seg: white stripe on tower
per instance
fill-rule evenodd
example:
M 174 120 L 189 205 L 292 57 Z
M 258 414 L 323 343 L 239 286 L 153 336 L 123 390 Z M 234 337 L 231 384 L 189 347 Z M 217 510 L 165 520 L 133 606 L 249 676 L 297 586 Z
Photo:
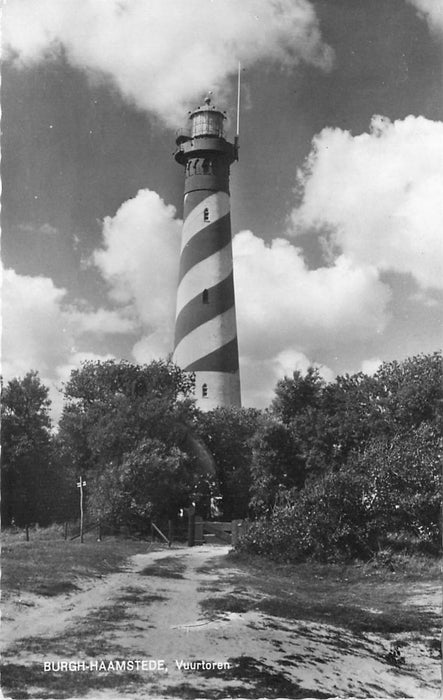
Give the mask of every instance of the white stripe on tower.
M 199 359 L 196 355 L 196 348 L 198 348 L 197 356 L 211 355 L 224 345 L 236 339 L 235 326 L 235 310 L 232 306 L 229 310 L 198 326 L 187 334 L 179 343 L 175 350 L 174 357 L 175 361 L 179 366 L 187 368 L 195 363 Z
M 203 200 L 198 203 L 187 216 L 183 224 L 181 242 L 181 251 L 190 239 L 202 226 L 202 222 L 204 219 L 204 211 L 206 207 L 212 213 L 214 220 L 226 215 L 230 212 L 230 199 L 229 195 L 223 192 L 218 192 L 209 195 Z M 189 196 L 187 193 L 185 196 L 185 206 Z
M 177 315 L 182 308 L 193 298 L 199 294 L 201 290 L 213 285 L 208 284 L 208 280 L 224 279 L 229 276 L 233 269 L 232 250 L 231 243 L 223 248 L 196 265 L 189 270 L 181 281 L 177 291 Z

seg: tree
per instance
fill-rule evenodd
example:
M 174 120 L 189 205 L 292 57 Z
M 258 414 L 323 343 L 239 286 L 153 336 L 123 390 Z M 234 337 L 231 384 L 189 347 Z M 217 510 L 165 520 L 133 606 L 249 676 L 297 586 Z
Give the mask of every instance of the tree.
M 327 384 L 320 377 L 317 370 L 309 368 L 305 376 L 298 371 L 278 382 L 275 397 L 271 406 L 272 413 L 297 436 L 298 456 L 305 460 L 306 480 L 314 479 L 328 471 L 337 471 L 344 467 L 355 452 L 363 452 L 366 445 L 375 438 L 384 440 L 417 428 L 424 422 L 442 428 L 442 361 L 441 352 L 428 355 L 419 355 L 400 362 L 383 363 L 374 376 L 370 377 L 361 372 L 353 375 L 338 376 L 335 381 Z
M 380 405 L 390 425 L 391 433 L 418 428 L 421 423 L 434 425 L 441 430 L 442 426 L 443 393 L 442 378 L 442 352 L 435 352 L 431 354 L 423 354 L 408 358 L 401 362 L 387 362 L 382 365 L 374 376 L 379 390 Z
M 293 489 L 298 490 L 304 486 L 306 476 L 305 461 L 300 450 L 300 443 L 291 427 L 280 423 L 270 416 L 262 424 L 256 433 L 253 440 L 253 449 L 251 497 L 250 505 L 256 514 L 269 515 L 272 510 L 279 500 L 282 494 Z
M 159 360 L 146 365 L 138 365 L 110 360 L 105 362 L 85 362 L 80 369 L 74 370 L 64 389 L 65 405 L 60 423 L 59 438 L 67 460 L 71 461 L 79 473 L 91 473 L 101 469 L 109 463 L 121 463 L 124 455 L 130 452 L 146 438 L 158 439 L 169 445 L 179 445 L 185 440 L 189 425 L 193 420 L 195 412 L 192 399 L 193 379 L 171 363 Z
M 317 368 L 310 366 L 304 377 L 299 370 L 293 372 L 292 378 L 286 377 L 278 381 L 275 390 L 275 397 L 272 402 L 271 407 L 271 411 L 286 425 L 291 424 L 296 416 L 305 412 L 308 407 L 313 408 L 319 408 L 321 404 L 322 393 L 326 383 L 321 377 Z
M 126 525 L 142 529 L 146 527 L 147 522 L 152 519 L 160 521 L 174 517 L 181 506 L 189 500 L 193 484 L 192 475 L 189 469 L 189 457 L 176 447 L 169 447 L 157 439 L 145 439 L 134 450 L 125 455 L 121 465 L 114 462 L 105 467 L 101 473 L 94 477 L 90 507 L 91 512 L 100 519 L 111 519 L 116 525 Z
M 193 435 L 196 411 L 192 397 L 194 382 L 192 375 L 186 374 L 172 363 L 159 360 L 146 365 L 138 365 L 110 360 L 105 362 L 85 362 L 80 369 L 74 370 L 64 390 L 65 402 L 58 437 L 58 445 L 68 470 L 87 477 L 88 483 L 87 511 L 103 518 L 107 515 L 117 522 L 135 523 L 153 515 L 159 516 L 176 508 L 179 495 L 181 508 L 189 502 L 188 476 L 192 467 L 196 472 L 201 465 L 200 445 Z M 185 452 L 193 456 L 185 459 Z M 179 475 L 181 466 L 185 470 Z
M 31 370 L 22 378 L 13 378 L 2 389 L 2 526 L 7 526 L 13 523 L 22 526 L 37 522 L 43 524 L 51 521 L 53 516 L 51 495 L 54 491 L 54 474 L 51 457 L 51 423 L 49 414 L 50 402 L 47 388 L 42 384 L 37 372 Z
M 261 419 L 261 412 L 255 409 L 244 409 L 236 407 L 222 407 L 206 413 L 200 413 L 197 418 L 195 432 L 207 448 L 214 459 L 215 475 L 215 487 L 221 497 L 221 509 L 224 519 L 228 520 L 247 517 L 249 508 L 251 482 L 252 438 L 256 431 Z
M 380 538 L 396 539 L 400 536 L 421 541 L 437 550 L 440 544 L 441 466 L 443 443 L 440 432 L 432 425 L 423 422 L 419 427 L 411 430 L 406 434 L 397 435 L 390 439 L 375 439 L 368 444 L 364 452 L 354 457 L 349 466 L 349 470 L 364 477 L 364 501 L 366 505 L 366 518 L 376 525 Z

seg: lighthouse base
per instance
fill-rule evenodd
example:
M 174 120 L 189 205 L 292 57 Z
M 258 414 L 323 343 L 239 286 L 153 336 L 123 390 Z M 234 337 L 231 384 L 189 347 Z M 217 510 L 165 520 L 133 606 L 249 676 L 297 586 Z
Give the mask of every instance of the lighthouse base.
M 218 407 L 241 406 L 240 379 L 238 371 L 234 372 L 195 371 L 195 394 L 197 401 L 197 406 L 203 411 L 209 411 Z

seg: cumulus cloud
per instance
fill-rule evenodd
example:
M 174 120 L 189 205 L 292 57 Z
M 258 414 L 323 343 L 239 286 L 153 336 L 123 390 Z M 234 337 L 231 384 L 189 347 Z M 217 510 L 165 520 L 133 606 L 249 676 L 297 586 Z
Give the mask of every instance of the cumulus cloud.
M 370 336 L 383 330 L 387 320 L 387 306 L 390 299 L 390 289 L 379 280 L 376 269 L 369 265 L 357 265 L 341 254 L 332 266 L 309 270 L 299 249 L 284 239 L 274 239 L 270 246 L 249 231 L 238 233 L 234 240 L 235 276 L 237 304 L 237 313 L 242 353 L 249 356 L 273 357 L 290 347 L 305 351 L 322 342 L 331 342 L 332 337 L 346 337 L 349 342 Z
M 66 314 L 69 325 L 74 328 L 76 336 L 92 333 L 98 336 L 110 334 L 126 334 L 133 333 L 138 329 L 138 325 L 132 313 L 132 309 L 114 310 L 100 309 L 88 311 L 81 310 L 71 307 L 68 314 Z
M 5 355 L 10 377 L 36 368 L 55 385 L 68 378 L 70 370 L 89 355 L 79 353 L 78 340 L 86 337 L 86 346 L 105 333 L 133 334 L 135 341 L 132 352 L 135 360 L 142 363 L 167 355 L 172 351 L 176 287 L 182 221 L 177 219 L 174 207 L 166 205 L 156 192 L 141 190 L 134 198 L 124 203 L 113 217 L 106 218 L 103 224 L 103 244 L 93 254 L 91 263 L 95 265 L 108 285 L 109 299 L 114 309 L 90 309 L 81 303 L 66 305 L 66 290 L 57 289 L 50 279 L 19 276 L 11 270 L 6 271 L 5 288 Z M 243 392 L 246 405 L 267 406 L 277 380 L 297 368 L 304 372 L 315 357 L 316 348 L 337 339 L 349 341 L 369 337 L 383 329 L 387 321 L 390 289 L 380 281 L 376 268 L 370 265 L 358 265 L 345 255 L 338 255 L 333 264 L 309 270 L 301 250 L 286 239 L 277 238 L 269 245 L 248 230 L 235 235 L 233 242 L 238 326 L 241 357 Z M 325 366 L 321 370 L 326 379 L 333 379 L 332 371 Z M 92 359 L 107 359 L 94 353 Z
M 22 376 L 31 369 L 36 369 L 44 376 L 54 376 L 54 368 L 63 363 L 72 350 L 73 339 L 68 331 L 68 321 L 62 309 L 62 305 L 67 290 L 56 288 L 51 279 L 43 277 L 33 277 L 18 275 L 12 268 L 3 271 L 3 313 L 2 372 L 6 379 L 16 376 Z
M 369 337 L 383 330 L 388 320 L 389 288 L 380 281 L 377 270 L 372 265 L 358 265 L 340 254 L 333 264 L 313 270 L 308 269 L 301 250 L 285 239 L 277 238 L 269 245 L 248 230 L 234 236 L 233 246 L 238 325 L 244 393 L 247 404 L 265 405 L 278 378 L 298 367 L 306 369 L 312 361 L 307 357 L 318 347 L 334 338 L 353 340 Z M 133 358 L 139 362 L 148 362 L 160 356 L 165 357 L 172 351 L 176 287 L 182 222 L 175 218 L 175 209 L 165 204 L 155 192 L 142 189 L 136 197 L 124 203 L 113 217 L 105 219 L 103 231 L 103 246 L 94 252 L 92 260 L 108 283 L 110 298 L 141 323 L 142 334 L 133 347 Z M 332 371 L 324 367 L 324 376 L 332 379 Z
M 144 337 L 134 350 L 139 361 L 147 361 L 152 358 L 152 354 L 165 355 L 172 350 L 172 344 L 175 309 L 175 295 L 177 280 L 181 229 L 182 221 L 175 218 L 175 208 L 164 203 L 157 193 L 142 189 L 134 198 L 125 202 L 113 217 L 107 217 L 104 222 L 103 233 L 103 247 L 93 253 L 93 261 L 108 284 L 110 298 L 123 307 L 131 307 L 143 327 Z M 150 335 L 150 344 L 145 340 Z
M 430 30 L 433 33 L 441 36 L 443 33 L 443 5 L 441 0 L 407 0 L 408 4 L 412 5 L 417 9 L 417 13 L 422 19 L 426 20 Z
M 340 129 L 327 128 L 314 138 L 313 148 L 303 171 L 298 174 L 298 183 L 302 193 L 301 205 L 293 211 L 292 222 L 296 233 L 304 233 L 310 228 L 314 234 L 321 233 L 326 236 L 332 255 L 337 248 L 355 266 L 370 266 L 379 271 L 390 271 L 412 275 L 422 289 L 443 287 L 443 265 L 441 227 L 443 216 L 443 123 L 412 116 L 393 122 L 376 115 L 372 120 L 370 132 L 354 136 Z
M 225 90 L 227 78 L 236 71 L 238 59 L 246 67 L 261 59 L 271 60 L 289 68 L 302 61 L 326 70 L 332 67 L 333 50 L 322 41 L 317 16 L 309 0 L 226 0 L 166 0 L 81 0 L 38 0 L 9 0 L 3 11 L 3 31 L 6 50 L 19 64 L 26 65 L 57 53 L 62 45 L 68 59 L 73 65 L 113 80 L 123 96 L 141 108 L 155 112 L 165 121 L 175 125 L 188 104 L 210 88 Z
M 14 377 L 22 377 L 32 369 L 38 371 L 44 384 L 49 387 L 54 419 L 58 418 L 62 409 L 61 383 L 68 380 L 71 370 L 79 366 L 82 360 L 108 360 L 112 355 L 78 350 L 79 339 L 86 336 L 86 342 L 104 334 L 118 334 L 134 332 L 135 327 L 133 319 L 123 316 L 120 311 L 80 309 L 66 303 L 67 290 L 56 287 L 51 279 L 42 276 L 36 277 L 17 274 L 13 269 L 5 269 L 3 273 L 3 297 L 2 374 L 6 382 Z

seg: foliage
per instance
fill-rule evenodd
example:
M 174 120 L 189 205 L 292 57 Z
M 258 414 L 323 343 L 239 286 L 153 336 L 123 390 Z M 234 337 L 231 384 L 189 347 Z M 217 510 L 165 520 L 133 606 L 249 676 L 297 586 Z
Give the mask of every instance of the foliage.
M 70 464 L 70 469 L 87 477 L 87 508 L 100 518 L 111 518 L 117 524 L 139 525 L 151 517 L 173 512 L 188 502 L 190 459 L 185 459 L 185 452 L 194 453 L 197 449 L 192 437 L 192 428 L 196 412 L 192 395 L 194 381 L 192 376 L 183 372 L 171 362 L 155 361 L 146 366 L 110 360 L 105 362 L 84 362 L 81 368 L 73 371 L 64 391 L 65 403 L 58 436 L 58 444 L 66 464 Z
M 307 474 L 315 476 L 329 469 L 337 470 L 343 466 L 354 451 L 358 450 L 375 437 L 384 438 L 407 432 L 425 422 L 441 427 L 442 391 L 442 357 L 440 352 L 427 355 L 419 355 L 400 362 L 383 363 L 372 378 L 362 373 L 340 376 L 327 385 L 320 377 L 317 370 L 310 368 L 304 378 L 297 370 L 291 379 L 287 377 L 277 383 L 276 396 L 271 407 L 274 414 L 284 424 L 290 426 L 301 439 Z
M 208 449 L 214 460 L 215 472 L 214 476 L 215 480 L 214 488 L 222 497 L 221 508 L 224 520 L 248 517 L 251 483 L 251 472 L 252 450 L 251 441 L 260 423 L 261 413 L 255 409 L 243 409 L 235 407 L 222 407 L 209 412 L 199 414 L 196 423 L 196 434 Z
M 275 397 L 272 402 L 271 407 L 272 412 L 286 425 L 290 424 L 298 414 L 305 412 L 308 407 L 313 408 L 318 408 L 321 404 L 322 393 L 325 386 L 325 382 L 321 377 L 317 368 L 309 367 L 304 377 L 298 369 L 293 372 L 292 378 L 286 377 L 278 381 L 275 390 Z
M 361 479 L 353 474 L 338 473 L 328 475 L 299 492 L 292 494 L 291 503 L 275 507 L 269 518 L 263 517 L 253 522 L 240 543 L 240 550 L 263 555 L 278 561 L 297 562 L 309 557 L 324 561 L 368 555 L 374 542 L 374 535 L 365 519 L 365 508 L 362 500 Z
M 57 476 L 54 472 L 51 460 L 51 441 L 48 390 L 41 382 L 37 372 L 31 370 L 22 378 L 11 379 L 2 389 L 2 525 L 7 526 L 13 523 L 22 526 L 37 522 L 43 524 L 50 522 L 52 501 L 51 496 L 57 484 Z
M 442 388 L 442 355 L 440 351 L 432 354 L 415 356 L 400 362 L 395 361 L 383 364 L 373 377 L 379 389 L 379 402 L 384 414 L 388 416 L 391 428 L 390 433 L 399 431 L 404 432 L 417 427 L 422 423 L 432 424 L 441 429 L 443 401 Z
M 299 489 L 303 487 L 305 479 L 305 463 L 300 453 L 300 442 L 295 435 L 294 430 L 269 416 L 262 424 L 254 437 L 253 446 L 253 460 L 251 470 L 252 475 L 251 498 L 251 507 L 256 514 L 268 514 L 275 505 L 282 492 L 293 489 Z
M 349 464 L 340 471 L 327 474 L 301 491 L 288 494 L 288 504 L 274 508 L 269 518 L 262 517 L 253 523 L 240 544 L 241 550 L 264 555 L 280 561 L 299 561 L 309 556 L 324 561 L 340 559 L 359 558 L 367 559 L 391 541 L 397 541 L 401 534 L 406 542 L 414 538 L 438 551 L 440 541 L 441 439 L 435 427 L 424 424 L 404 436 L 372 441 L 363 453 L 354 455 Z
M 64 389 L 65 405 L 60 423 L 59 440 L 66 457 L 74 463 L 78 472 L 86 473 L 99 470 L 108 463 L 121 463 L 123 456 L 131 451 L 146 438 L 156 438 L 169 445 L 178 444 L 185 439 L 187 430 L 186 423 L 192 420 L 194 412 L 191 395 L 194 380 L 171 363 L 157 360 L 147 365 L 138 365 L 110 360 L 105 362 L 85 362 L 80 369 L 74 370 Z
M 111 463 L 95 478 L 90 504 L 91 511 L 98 517 L 111 519 L 116 525 L 126 525 L 144 528 L 150 519 L 170 518 L 176 515 L 179 508 L 188 501 L 192 490 L 192 477 L 188 469 L 188 457 L 176 447 L 168 447 L 157 439 L 146 439 L 131 452 L 125 455 L 121 464 Z
M 435 548 L 439 530 L 439 437 L 442 425 L 442 353 L 436 353 L 383 364 L 372 377 L 360 373 L 338 377 L 327 384 L 313 367 L 304 374 L 297 371 L 278 382 L 270 412 L 226 407 L 202 414 L 193 403 L 193 377 L 169 362 L 159 360 L 143 366 L 118 361 L 86 362 L 72 373 L 64 388 L 65 403 L 57 435 L 51 435 L 48 392 L 35 371 L 8 383 L 3 390 L 3 422 L 2 507 L 3 525 L 45 523 L 77 514 L 78 498 L 75 480 L 81 474 L 88 479 L 87 504 L 99 515 L 111 514 L 118 522 L 138 522 L 150 516 L 164 517 L 195 500 L 198 512 L 207 517 L 211 495 L 221 495 L 224 519 L 241 518 L 253 513 L 259 520 L 253 525 L 244 546 L 271 552 L 277 557 L 367 556 L 390 537 L 415 538 Z
M 358 455 L 350 465 L 350 469 L 364 476 L 365 482 L 363 497 L 366 505 L 367 516 L 385 536 L 404 535 L 414 536 L 438 549 L 440 541 L 441 468 L 442 460 L 442 437 L 434 426 L 424 423 L 416 429 L 412 430 L 406 435 L 397 435 L 391 440 L 373 440 L 362 454 Z

